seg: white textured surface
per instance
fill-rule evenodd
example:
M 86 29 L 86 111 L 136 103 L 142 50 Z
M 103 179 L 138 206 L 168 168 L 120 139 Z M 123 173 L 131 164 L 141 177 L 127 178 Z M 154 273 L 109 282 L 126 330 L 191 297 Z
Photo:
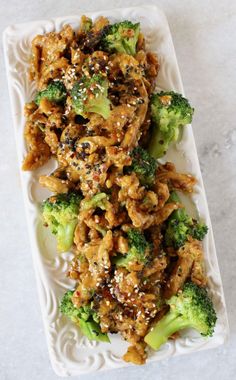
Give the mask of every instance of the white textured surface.
M 235 280 L 235 262 L 233 254 L 235 237 L 232 232 L 235 215 L 231 213 L 235 207 L 235 166 L 236 162 L 234 121 L 235 117 L 235 107 L 231 105 L 235 92 L 235 54 L 233 13 L 236 11 L 229 1 L 220 6 L 214 1 L 204 3 L 204 8 L 192 2 L 165 1 L 162 5 L 168 16 L 173 35 L 187 95 L 192 101 L 197 109 L 194 126 L 196 139 L 212 216 L 220 264 L 224 282 L 231 326 L 231 340 L 224 348 L 175 359 L 165 362 L 147 365 L 143 368 L 131 368 L 110 373 L 82 377 L 86 379 L 106 379 L 112 375 L 116 379 L 136 378 L 181 379 L 197 378 L 206 379 L 231 379 L 235 371 L 235 297 L 233 291 Z M 5 194 L 1 204 L 1 215 L 3 219 L 1 251 L 1 291 L 3 295 L 0 329 L 4 344 L 1 344 L 1 379 L 53 379 L 57 377 L 50 371 L 43 333 L 37 329 L 42 326 L 36 294 L 25 224 L 15 154 L 15 147 L 11 131 L 11 123 L 9 115 L 8 99 L 5 94 L 0 98 L 3 109 L 0 114 L 3 141 L 0 152 L 1 190 Z M 21 2 L 21 11 L 13 0 L 1 8 L 2 27 L 10 23 L 74 13 L 76 2 L 71 1 L 69 6 L 60 1 L 56 3 L 48 2 L 45 9 L 42 2 Z M 90 9 L 97 9 L 106 7 L 105 2 L 90 3 Z M 110 2 L 109 6 L 125 5 L 122 1 Z M 80 7 L 89 9 L 87 3 L 80 1 Z M 0 74 L 4 78 L 4 73 L 1 69 Z

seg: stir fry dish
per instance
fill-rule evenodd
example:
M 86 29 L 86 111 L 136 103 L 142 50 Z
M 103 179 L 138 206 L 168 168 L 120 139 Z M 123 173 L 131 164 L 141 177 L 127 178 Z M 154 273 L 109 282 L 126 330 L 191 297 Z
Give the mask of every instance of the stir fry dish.
M 60 311 L 77 325 L 81 333 L 89 339 L 109 343 L 112 335 L 119 333 L 130 345 L 123 357 L 125 361 L 140 364 L 145 363 L 150 348 L 156 350 L 169 339 L 178 339 L 180 329 L 193 328 L 204 336 L 212 336 L 216 320 L 215 310 L 207 292 L 207 281 L 204 265 L 202 242 L 207 232 L 205 223 L 190 216 L 181 200 L 181 193 L 192 194 L 196 180 L 191 174 L 177 172 L 174 163 L 165 161 L 165 152 L 181 138 L 183 127 L 191 122 L 194 111 L 186 98 L 173 91 L 157 92 L 159 64 L 157 56 L 146 49 L 144 37 L 140 29 L 140 24 L 124 21 L 112 24 L 103 16 L 94 21 L 83 15 L 78 30 L 74 31 L 70 25 L 65 25 L 61 31 L 38 35 L 33 39 L 30 64 L 30 77 L 37 87 L 37 92 L 33 100 L 25 105 L 26 124 L 24 133 L 28 151 L 23 163 L 23 170 L 36 170 L 52 158 L 58 163 L 54 173 L 46 173 L 39 178 L 40 185 L 50 190 L 53 194 L 41 204 L 43 224 L 56 236 L 58 253 L 71 251 L 73 256 L 67 276 L 75 282 L 75 287 L 65 293 L 60 302 Z

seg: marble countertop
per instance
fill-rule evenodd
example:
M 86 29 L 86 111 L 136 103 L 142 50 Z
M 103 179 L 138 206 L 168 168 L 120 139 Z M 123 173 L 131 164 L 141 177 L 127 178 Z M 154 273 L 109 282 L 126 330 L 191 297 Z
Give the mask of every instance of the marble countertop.
M 114 380 L 138 379 L 179 380 L 226 380 L 235 378 L 236 368 L 236 298 L 235 294 L 236 272 L 235 248 L 236 244 L 236 192 L 236 108 L 235 104 L 236 82 L 236 3 L 229 0 L 222 1 L 212 0 L 199 1 L 193 0 L 160 0 L 147 2 L 161 6 L 168 18 L 175 46 L 186 94 L 195 107 L 194 130 L 212 221 L 225 294 L 230 326 L 230 339 L 225 345 L 216 349 L 205 351 L 146 365 L 142 367 L 131 367 L 110 372 L 79 377 L 84 380 L 107 380 L 112 376 Z M 15 146 L 3 60 L 2 46 L 0 46 L 0 116 L 1 136 L 0 163 L 0 222 L 1 226 L 0 235 L 1 257 L 0 274 L 1 284 L 0 293 L 1 301 L 0 324 L 0 376 L 1 380 L 53 380 L 58 378 L 53 372 L 49 361 L 39 305 L 24 212 Z M 125 0 L 83 0 L 66 2 L 62 0 L 52 1 L 30 0 L 0 0 L 0 29 L 3 30 L 9 24 L 76 13 L 76 9 L 93 10 L 126 6 Z M 130 0 L 128 5 L 140 5 L 146 2 Z

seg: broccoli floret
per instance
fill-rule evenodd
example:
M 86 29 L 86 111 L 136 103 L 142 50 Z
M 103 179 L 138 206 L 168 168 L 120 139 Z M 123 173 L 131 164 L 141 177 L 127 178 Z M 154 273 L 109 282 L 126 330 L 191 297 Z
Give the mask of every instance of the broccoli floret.
M 46 98 L 51 102 L 59 103 L 63 102 L 66 98 L 67 93 L 64 84 L 60 81 L 56 80 L 58 81 L 54 81 L 49 84 L 46 89 L 38 92 L 35 98 L 35 103 L 39 106 L 41 99 Z
M 143 233 L 140 231 L 136 229 L 131 229 L 127 231 L 128 239 L 129 246 L 134 248 L 139 252 L 143 254 L 145 251 L 149 246 L 149 244 L 146 239 Z
M 181 127 L 187 124 L 191 123 L 194 110 L 190 105 L 187 99 L 180 94 L 170 91 L 172 92 L 161 92 L 152 96 L 151 101 L 152 130 L 149 147 L 149 151 L 152 156 L 156 158 L 159 158 L 165 155 L 169 147 L 172 142 L 176 142 L 178 138 L 180 133 Z
M 127 53 L 125 54 L 135 55 L 136 51 L 136 46 L 138 39 L 140 31 L 140 24 L 138 23 L 133 24 L 132 22 L 125 20 L 125 21 L 111 25 L 107 27 L 102 40 L 102 48 L 107 51 L 110 52 Z
M 197 330 L 201 335 L 209 337 L 213 335 L 215 325 L 217 319 L 213 304 L 205 289 L 200 287 L 193 283 L 189 282 L 184 285 L 183 290 L 178 292 L 177 295 L 171 297 L 167 302 L 170 307 L 169 311 L 144 338 L 145 342 L 156 351 L 160 346 L 165 343 L 171 335 L 180 330 L 187 328 L 192 328 Z
M 164 239 L 166 246 L 171 246 L 177 249 L 184 245 L 188 238 L 188 236 L 192 236 L 194 238 L 198 240 L 203 240 L 209 228 L 203 223 L 199 223 L 188 215 L 184 207 L 173 211 L 167 221 L 167 227 L 164 235 Z M 172 192 L 167 202 L 171 202 L 182 203 L 176 192 Z
M 127 254 L 125 255 L 118 255 L 114 258 L 113 262 L 116 266 L 121 267 L 125 267 L 129 270 L 130 265 L 134 263 L 141 264 L 145 264 L 148 262 L 151 246 L 147 241 L 143 233 L 137 229 L 131 229 L 127 231 L 128 238 L 129 250 Z
M 43 219 L 45 223 L 50 229 L 52 233 L 56 235 L 57 241 L 57 247 L 59 252 L 64 252 L 70 249 L 71 245 L 73 244 L 74 232 L 75 228 L 77 224 L 77 218 L 79 211 L 79 207 L 82 197 L 78 194 L 74 192 L 72 192 L 65 194 L 59 194 L 55 196 L 52 196 L 43 202 L 42 207 L 42 213 Z
M 139 146 L 135 148 L 134 149 L 131 154 L 132 159 L 132 163 L 130 167 L 129 166 L 128 171 L 134 171 L 137 175 L 141 184 L 145 186 L 150 186 L 154 183 L 156 170 L 157 168 L 157 163 L 155 159 L 156 158 L 151 157 L 149 153 L 145 150 Z
M 108 81 L 103 75 L 99 74 L 94 74 L 91 78 L 84 75 L 79 81 L 75 83 L 73 87 L 71 92 L 72 102 L 73 108 L 76 114 L 81 116 L 86 117 L 89 112 L 100 114 L 105 120 L 109 117 L 110 113 L 110 102 L 107 97 L 108 93 Z
M 109 198 L 107 194 L 105 193 L 98 193 L 88 200 L 86 199 L 83 200 L 81 204 L 81 210 L 86 210 L 99 208 L 102 210 L 106 210 L 107 206 L 107 203 Z
M 193 238 L 201 241 L 203 240 L 208 231 L 208 227 L 203 223 L 197 223 L 194 219 L 193 221 L 193 225 L 189 227 L 190 234 Z
M 89 32 L 91 30 L 93 23 L 92 24 L 92 19 L 84 15 L 81 18 L 80 31 L 84 32 L 85 33 Z
M 90 340 L 101 341 L 106 342 L 110 342 L 109 338 L 108 338 L 107 334 L 101 332 L 101 329 L 99 323 L 99 318 L 97 314 L 93 308 L 93 304 L 91 301 L 89 305 L 82 306 L 78 308 L 74 305 L 72 301 L 73 291 L 67 291 L 63 297 L 60 305 L 60 309 L 61 313 L 65 315 L 69 318 L 80 327 L 82 333 Z

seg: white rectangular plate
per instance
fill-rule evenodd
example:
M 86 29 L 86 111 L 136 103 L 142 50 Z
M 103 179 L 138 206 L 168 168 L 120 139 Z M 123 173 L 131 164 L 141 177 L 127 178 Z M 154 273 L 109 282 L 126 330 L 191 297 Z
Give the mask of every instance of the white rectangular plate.
M 61 376 L 77 375 L 88 372 L 128 366 L 121 358 L 126 350 L 127 344 L 117 335 L 111 337 L 111 344 L 91 342 L 81 335 L 77 328 L 64 317 L 60 315 L 58 308 L 59 300 L 66 289 L 72 288 L 74 283 L 66 278 L 66 274 L 71 257 L 70 253 L 57 255 L 54 238 L 50 234 L 42 225 L 39 212 L 39 202 L 48 196 L 48 192 L 38 185 L 38 178 L 40 174 L 50 173 L 56 164 L 52 161 L 35 172 L 21 172 L 21 176 L 33 257 L 45 330 L 51 362 L 56 373 Z M 93 19 L 101 15 L 108 17 L 112 22 L 127 19 L 135 22 L 139 21 L 146 40 L 147 48 L 158 53 L 160 65 L 160 72 L 158 78 L 158 89 L 177 91 L 183 93 L 183 88 L 170 32 L 166 18 L 160 9 L 152 6 L 110 10 L 91 13 L 87 12 L 76 11 L 76 15 L 10 26 L 5 31 L 3 37 L 6 65 L 19 161 L 20 166 L 26 151 L 23 133 L 25 120 L 23 114 L 24 103 L 29 101 L 33 98 L 35 91 L 35 85 L 28 80 L 28 67 L 31 40 L 35 35 L 53 31 L 59 31 L 63 25 L 69 23 L 76 29 L 78 27 L 81 15 L 85 13 Z M 210 219 L 191 125 L 184 128 L 182 141 L 168 152 L 167 159 L 174 161 L 179 171 L 189 172 L 196 176 L 198 182 L 192 199 L 200 217 L 204 219 L 210 228 L 204 243 L 205 257 L 207 274 L 209 281 L 209 286 L 217 312 L 218 318 L 214 336 L 209 339 L 205 339 L 191 332 L 183 334 L 179 339 L 167 343 L 156 353 L 150 351 L 148 361 L 155 361 L 175 355 L 182 354 L 218 346 L 224 342 L 228 334 L 228 325 L 221 279 L 216 254 Z M 194 206 L 188 202 L 188 207 L 192 213 Z

